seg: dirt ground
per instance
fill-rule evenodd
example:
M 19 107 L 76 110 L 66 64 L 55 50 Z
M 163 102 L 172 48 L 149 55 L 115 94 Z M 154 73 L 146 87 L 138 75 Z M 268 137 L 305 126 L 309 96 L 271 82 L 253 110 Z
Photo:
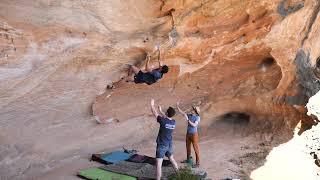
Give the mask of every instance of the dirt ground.
M 264 164 L 265 158 L 268 153 L 272 148 L 269 142 L 264 141 L 259 138 L 252 136 L 245 136 L 241 134 L 241 132 L 228 129 L 224 129 L 225 133 L 213 133 L 208 136 L 201 136 L 200 146 L 201 150 L 201 168 L 207 171 L 209 178 L 214 179 L 232 178 L 249 179 L 250 173 L 252 170 Z M 84 154 L 77 157 L 69 159 L 62 163 L 57 167 L 54 168 L 44 175 L 36 178 L 37 179 L 47 180 L 60 179 L 79 179 L 75 176 L 78 171 L 91 167 L 99 167 L 101 164 L 94 162 L 89 162 L 90 154 Z M 155 146 L 156 148 L 155 138 L 156 132 L 154 132 L 149 139 L 134 143 L 129 141 L 122 144 L 128 148 L 136 149 L 141 154 L 145 154 L 151 156 L 155 156 Z M 175 136 L 174 143 L 174 156 L 177 161 L 180 162 L 185 159 L 186 154 L 185 147 L 185 142 L 182 136 L 180 137 Z M 116 148 L 111 148 L 105 151 L 106 152 L 119 149 L 120 147 Z M 184 164 L 179 163 L 181 167 Z M 155 120 L 153 123 L 156 124 Z

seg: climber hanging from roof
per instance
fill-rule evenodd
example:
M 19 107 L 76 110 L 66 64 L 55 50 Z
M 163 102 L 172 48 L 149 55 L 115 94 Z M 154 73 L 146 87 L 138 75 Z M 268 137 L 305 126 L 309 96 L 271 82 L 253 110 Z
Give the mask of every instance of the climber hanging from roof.
M 137 67 L 131 64 L 128 72 L 128 76 L 125 80 L 128 82 L 133 82 L 137 84 L 140 84 L 145 83 L 149 85 L 150 85 L 157 82 L 157 81 L 163 77 L 163 74 L 167 73 L 169 69 L 167 65 L 162 65 L 161 59 L 160 57 L 161 55 L 160 50 L 160 46 L 157 46 L 158 56 L 158 63 L 159 67 L 154 69 L 149 67 L 150 58 L 151 58 L 150 54 L 147 54 L 147 58 L 146 56 L 147 61 L 146 63 L 145 70 L 142 70 Z M 132 77 L 133 73 L 135 75 Z

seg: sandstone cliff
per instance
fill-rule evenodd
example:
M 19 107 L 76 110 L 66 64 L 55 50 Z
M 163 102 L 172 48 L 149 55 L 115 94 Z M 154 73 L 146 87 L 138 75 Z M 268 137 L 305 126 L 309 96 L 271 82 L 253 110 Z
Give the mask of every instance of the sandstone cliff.
M 319 77 L 320 35 L 320 3 L 316 0 L 131 0 L 124 1 L 42 0 L 25 1 L 10 0 L 1 0 L 0 5 L 0 173 L 1 179 L 54 179 L 54 177 L 69 177 L 85 165 L 79 165 L 90 153 L 120 147 L 125 144 L 152 155 L 157 126 L 150 115 L 149 102 L 152 97 L 163 106 L 173 105 L 179 100 L 186 110 L 193 104 L 199 105 L 203 112 L 201 125 L 203 156 L 204 166 L 212 178 L 223 178 L 227 176 L 249 176 L 251 171 L 262 165 L 266 156 L 271 148 L 292 138 L 294 129 L 301 120 L 302 128 L 301 133 L 312 126 L 314 121 L 306 115 L 305 105 L 310 97 L 320 90 Z M 143 67 L 146 53 L 151 52 L 158 43 L 161 47 L 163 61 L 171 67 L 169 73 L 157 84 L 150 86 L 119 82 L 114 90 L 106 89 L 107 85 L 120 80 L 127 72 L 127 63 Z M 183 138 L 185 131 L 185 125 L 182 121 L 178 126 L 175 136 L 177 143 L 178 158 L 184 158 Z M 96 125 L 95 118 L 113 122 L 103 125 Z M 236 159 L 258 159 L 246 164 L 241 163 Z M 70 167 L 67 173 L 59 167 Z M 156 56 L 152 53 L 152 61 L 156 64 Z M 79 164 L 70 169 L 73 161 Z M 255 157 L 245 157 L 249 152 Z

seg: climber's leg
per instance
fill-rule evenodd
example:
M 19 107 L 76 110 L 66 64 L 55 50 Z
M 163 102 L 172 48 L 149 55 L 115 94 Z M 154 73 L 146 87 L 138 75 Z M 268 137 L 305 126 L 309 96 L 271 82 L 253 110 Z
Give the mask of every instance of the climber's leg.
M 134 82 L 134 77 L 133 76 L 129 76 L 125 78 L 125 81 L 128 82 Z
M 140 69 L 137 67 L 133 65 L 131 65 L 128 72 L 128 77 L 131 76 L 133 75 L 131 74 L 135 74 L 135 75 L 139 73 Z
M 141 70 L 137 67 L 133 65 L 128 65 L 130 66 L 128 72 L 128 76 L 123 78 L 122 77 L 122 81 L 129 82 L 134 82 L 135 80 L 136 79 L 132 76 L 134 73 L 135 77 Z

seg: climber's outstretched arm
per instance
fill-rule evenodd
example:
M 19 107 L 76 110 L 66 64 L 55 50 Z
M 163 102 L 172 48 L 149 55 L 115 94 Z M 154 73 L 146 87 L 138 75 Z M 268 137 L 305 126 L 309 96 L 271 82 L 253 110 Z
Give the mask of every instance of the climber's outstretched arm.
M 151 72 L 152 70 L 149 66 L 150 59 L 150 55 L 148 53 L 146 58 L 147 60 L 145 68 L 146 73 L 147 72 Z
M 162 66 L 161 57 L 161 53 L 159 48 L 158 50 L 158 58 L 159 68 L 163 67 Z

